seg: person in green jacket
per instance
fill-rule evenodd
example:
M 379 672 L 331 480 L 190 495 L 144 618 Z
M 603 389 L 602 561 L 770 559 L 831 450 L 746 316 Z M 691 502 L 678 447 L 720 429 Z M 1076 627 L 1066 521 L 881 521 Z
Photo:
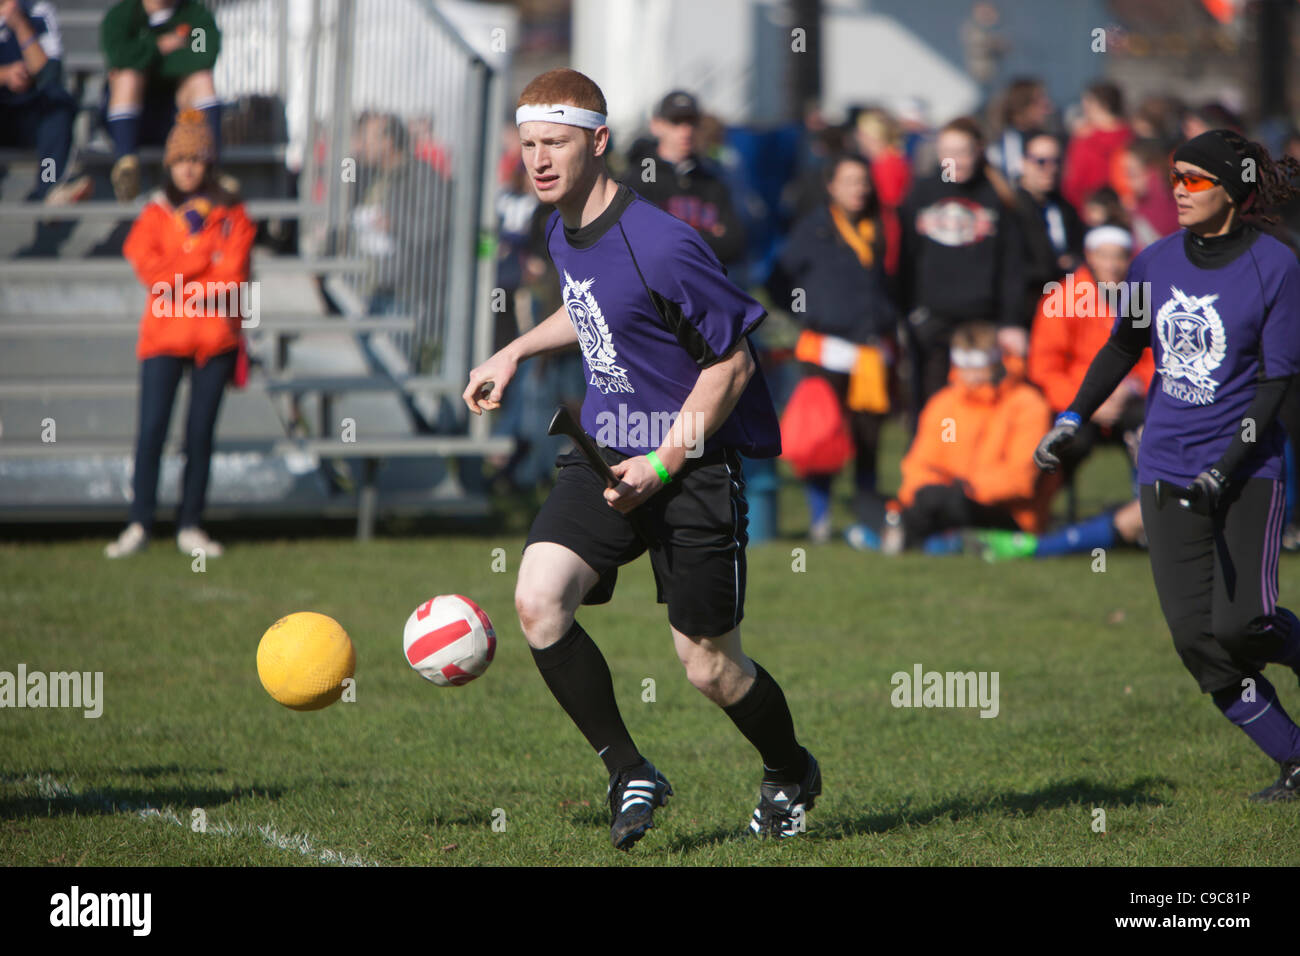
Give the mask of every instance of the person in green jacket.
M 215 91 L 212 72 L 222 42 L 213 14 L 199 0 L 121 0 L 109 9 L 100 25 L 100 43 L 108 69 L 107 128 L 112 139 L 116 158 L 110 179 L 119 200 L 131 200 L 140 193 L 140 165 L 136 152 L 141 139 L 162 141 L 178 109 L 199 109 L 208 121 L 219 153 L 221 103 Z

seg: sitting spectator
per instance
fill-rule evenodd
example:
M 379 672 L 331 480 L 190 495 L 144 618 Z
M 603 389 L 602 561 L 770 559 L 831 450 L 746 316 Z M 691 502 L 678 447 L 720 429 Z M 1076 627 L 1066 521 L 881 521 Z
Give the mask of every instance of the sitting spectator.
M 64 179 L 77 105 L 62 83 L 62 43 L 52 3 L 27 0 L 0 0 L 0 146 L 35 149 L 40 160 L 35 183 L 27 196 L 28 201 L 44 201 L 56 183 Z M 62 202 L 78 198 L 64 193 Z M 47 168 L 46 160 L 52 161 L 53 168 Z
M 1131 138 L 1132 134 L 1123 117 L 1123 99 L 1121 91 L 1113 84 L 1105 81 L 1092 84 L 1082 95 L 1082 122 L 1071 138 L 1066 153 L 1061 190 L 1064 197 L 1079 210 L 1092 192 L 1109 183 L 1112 158 Z
M 730 269 L 742 263 L 746 255 L 746 240 L 742 223 L 736 211 L 728 188 L 716 169 L 698 155 L 696 137 L 701 112 L 695 97 L 683 91 L 670 92 L 659 104 L 651 121 L 652 146 L 644 140 L 629 151 L 629 164 L 621 180 L 650 202 L 695 228 L 724 265 Z
M 1071 286 L 1054 300 L 1051 294 L 1043 296 L 1033 326 L 1029 358 L 1029 378 L 1043 390 L 1054 416 L 1070 405 L 1095 355 L 1108 340 L 1115 314 L 1107 302 L 1128 303 L 1125 295 L 1112 299 L 1106 289 L 1118 289 L 1127 274 L 1132 255 L 1130 234 L 1118 227 L 1108 226 L 1090 230 L 1085 241 L 1087 264 L 1073 273 Z M 1144 530 L 1136 494 L 1126 504 L 1041 537 L 1028 533 L 990 533 L 981 537 L 987 560 L 1034 556 L 1042 557 L 1111 547 L 1117 542 L 1138 543 Z M 1076 441 L 1061 458 L 1065 475 L 1074 472 L 1100 441 L 1121 444 L 1134 462 L 1144 416 L 1145 396 L 1154 373 L 1154 361 L 1148 349 L 1131 372 L 1076 435 Z M 1089 307 L 1075 308 L 1076 303 L 1092 303 Z
M 105 118 L 116 158 L 110 178 L 118 200 L 133 200 L 140 192 L 141 171 L 137 150 L 141 143 L 159 143 L 166 135 L 177 109 L 197 109 L 206 117 L 212 135 L 214 162 L 220 155 L 220 103 L 213 84 L 213 68 L 220 50 L 221 38 L 212 14 L 199 0 L 121 0 L 106 12 L 100 28 L 100 42 L 108 69 L 107 100 Z
M 1086 229 L 1090 229 L 1105 225 L 1115 225 L 1127 231 L 1130 229 L 1130 221 L 1117 192 L 1108 185 L 1093 192 L 1088 198 L 1080 211 L 1082 222 Z
M 242 385 L 240 317 L 245 307 L 230 288 L 247 282 L 255 230 L 240 202 L 220 188 L 213 173 L 215 146 L 208 126 L 197 111 L 182 112 L 167 139 L 164 160 L 164 186 L 144 207 L 125 241 L 123 253 L 148 291 L 136 353 L 141 362 L 139 425 L 128 527 L 105 550 L 110 559 L 137 553 L 147 545 L 154 519 L 161 458 L 178 384 L 187 367 L 192 373 L 185 433 L 185 465 L 176 525 L 178 549 L 189 555 L 198 547 L 209 557 L 220 556 L 223 548 L 198 528 L 207 493 L 214 429 L 227 381 Z
M 855 547 L 897 554 L 906 548 L 921 547 L 934 554 L 960 550 L 962 535 L 953 529 L 998 528 L 1038 531 L 1044 526 L 1056 480 L 1041 478 L 1032 456 L 1044 429 L 1051 426 L 1050 408 L 1039 391 L 1004 367 L 996 328 L 986 322 L 961 325 L 952 335 L 952 382 L 933 396 L 922 411 L 915 438 L 902 463 L 902 480 L 896 501 L 891 502 L 882 532 L 862 524 L 850 529 L 847 540 Z
M 440 251 L 446 248 L 446 217 L 441 213 L 449 200 L 446 180 L 428 163 L 412 154 L 407 130 L 398 116 L 382 113 L 366 113 L 359 124 L 355 144 L 358 162 L 358 201 L 351 216 L 359 251 L 371 259 L 373 265 L 365 293 L 371 314 L 400 314 L 424 317 L 432 307 L 433 291 L 441 276 Z
M 889 409 L 889 367 L 893 360 L 898 313 L 886 293 L 883 262 L 885 238 L 880 216 L 880 204 L 865 158 L 843 153 L 825 164 L 825 202 L 796 225 L 778 259 L 769 287 L 775 301 L 792 306 L 792 315 L 804 328 L 795 351 L 806 372 L 826 378 L 840 399 L 849 422 L 855 448 L 855 510 L 858 523 L 879 523 L 884 505 L 877 493 L 877 453 L 881 425 Z M 833 473 L 807 476 L 806 487 L 811 515 L 811 538 L 819 543 L 830 539 L 830 495 Z
M 1146 547 L 1145 536 L 1139 501 L 1135 498 L 1120 506 L 1109 508 L 1096 515 L 1043 534 L 1026 531 L 990 530 L 977 533 L 978 550 L 985 561 L 994 562 L 1032 557 L 1043 558 L 1080 553 L 1091 553 L 1097 549 L 1109 549 L 1120 543 Z M 1131 435 L 1132 441 L 1127 450 L 1131 461 L 1135 463 L 1142 430 L 1141 425 Z
M 1026 244 L 1026 313 L 1033 315 L 1046 284 L 1060 278 L 1081 263 L 1084 226 L 1075 210 L 1058 192 L 1061 152 L 1060 142 L 1050 134 L 1031 131 L 1024 136 L 1024 150 L 1021 161 L 1020 187 L 1017 192 L 1017 207 Z
M 75 101 L 64 87 L 62 77 L 62 43 L 53 4 L 28 0 L 0 0 L 0 146 L 35 150 L 39 162 L 33 188 L 26 194 L 26 201 L 60 205 L 86 200 L 94 189 L 89 178 L 71 179 L 66 173 L 76 109 Z M 19 256 L 55 257 L 75 226 L 74 220 L 41 220 L 36 223 L 33 240 L 15 254 Z M 0 166 L 0 180 L 7 172 Z

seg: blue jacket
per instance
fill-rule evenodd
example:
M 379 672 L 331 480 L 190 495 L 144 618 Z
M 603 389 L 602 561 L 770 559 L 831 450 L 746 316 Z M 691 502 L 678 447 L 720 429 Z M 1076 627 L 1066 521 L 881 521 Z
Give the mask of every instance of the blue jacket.
M 62 87 L 61 57 L 64 53 L 54 5 L 46 0 L 20 0 L 21 8 L 48 60 L 47 66 L 32 78 L 31 87 L 20 93 L 0 86 L 0 105 L 17 106 L 31 102 L 46 94 L 71 100 Z M 8 23 L 0 25 L 0 66 L 8 66 L 23 59 L 22 49 Z

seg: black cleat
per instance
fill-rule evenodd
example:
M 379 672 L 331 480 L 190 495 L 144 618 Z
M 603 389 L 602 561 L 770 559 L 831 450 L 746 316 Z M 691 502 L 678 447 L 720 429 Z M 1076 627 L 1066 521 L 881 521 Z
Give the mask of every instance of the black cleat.
M 805 830 L 805 813 L 814 806 L 816 798 L 820 795 L 822 784 L 819 765 L 815 758 L 805 749 L 808 760 L 807 769 L 802 781 L 798 783 L 763 782 L 760 787 L 760 800 L 750 822 L 750 832 L 757 836 L 768 836 L 778 839 L 791 837 Z
M 618 772 L 611 776 L 607 794 L 612 815 L 611 842 L 616 849 L 627 850 L 653 826 L 653 812 L 658 807 L 664 806 L 673 791 L 668 781 L 648 760 L 636 768 Z
M 1268 803 L 1297 799 L 1300 795 L 1300 759 L 1291 759 L 1281 764 L 1281 773 L 1277 781 L 1265 789 L 1251 795 L 1250 799 L 1255 802 Z

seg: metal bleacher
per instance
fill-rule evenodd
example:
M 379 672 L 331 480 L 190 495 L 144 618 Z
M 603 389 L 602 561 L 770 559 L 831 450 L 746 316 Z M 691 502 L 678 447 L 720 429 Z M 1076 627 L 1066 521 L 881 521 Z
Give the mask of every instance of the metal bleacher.
M 355 517 L 358 537 L 369 538 L 379 517 L 484 514 L 487 499 L 460 484 L 458 460 L 511 452 L 513 440 L 492 437 L 457 404 L 471 356 L 483 354 L 483 271 L 467 254 L 472 281 L 462 282 L 462 300 L 447 307 L 474 329 L 449 331 L 450 347 L 427 315 L 369 314 L 354 281 L 373 266 L 347 243 L 306 242 L 307 224 L 325 222 L 337 233 L 346 201 L 328 182 L 307 199 L 296 196 L 285 135 L 241 139 L 238 103 L 227 100 L 221 168 L 239 179 L 248 214 L 260 225 L 251 278 L 260 285 L 260 310 L 244 323 L 253 366 L 247 387 L 227 389 L 218 423 L 205 520 L 281 517 Z M 65 83 L 80 100 L 71 166 L 94 178 L 92 199 L 57 208 L 23 201 L 36 173 L 36 154 L 0 150 L 0 297 L 0 522 L 124 521 L 129 500 L 137 415 L 139 365 L 134 346 L 146 293 L 120 254 L 121 240 L 145 201 L 117 203 L 107 180 L 113 154 L 96 122 L 105 76 L 97 36 L 104 0 L 59 0 Z M 159 489 L 159 521 L 170 521 L 179 490 L 187 394 L 184 383 L 173 409 Z M 57 257 L 32 254 L 32 235 L 55 221 L 65 225 Z M 455 226 L 472 250 L 479 237 L 478 210 L 467 204 Z M 325 0 L 335 23 L 346 23 L 367 0 Z M 310 128 L 338 152 L 349 131 L 316 126 Z M 145 171 L 160 169 L 161 148 L 146 146 L 139 151 Z M 322 112 L 350 127 L 354 112 L 337 101 Z M 430 338 L 445 356 L 440 366 L 418 361 Z M 443 32 L 451 29 L 424 7 L 420 26 Z M 473 160 L 487 183 L 488 137 Z M 342 45 L 319 70 L 346 69 Z M 218 11 L 240 0 L 211 0 Z M 313 85 L 307 101 L 321 102 Z M 484 70 L 466 57 L 467 70 Z M 271 5 L 267 17 L 284 16 Z

